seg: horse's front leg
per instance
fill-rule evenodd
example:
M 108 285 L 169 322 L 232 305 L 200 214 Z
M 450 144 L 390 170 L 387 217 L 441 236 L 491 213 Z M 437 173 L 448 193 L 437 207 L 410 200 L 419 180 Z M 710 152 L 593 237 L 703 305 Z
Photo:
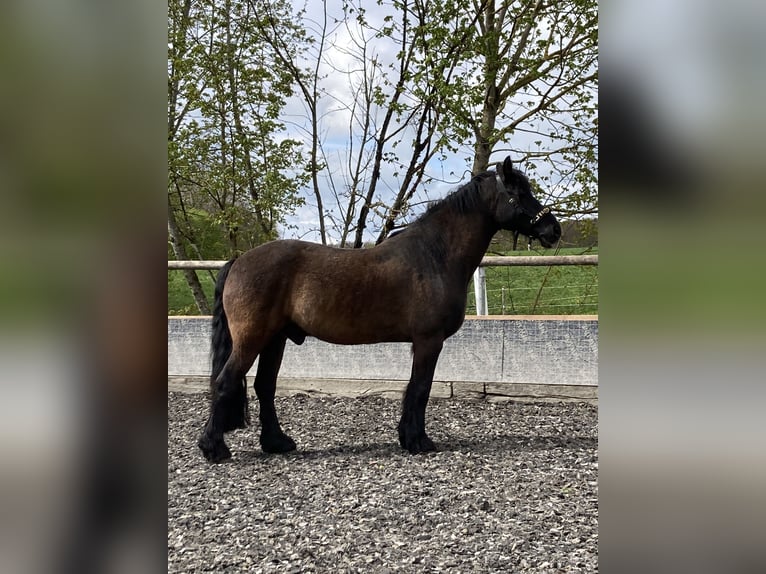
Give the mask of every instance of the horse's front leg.
M 274 400 L 278 373 L 281 365 L 286 342 L 285 337 L 280 334 L 272 339 L 263 351 L 260 356 L 254 387 L 259 401 L 261 429 L 260 443 L 264 452 L 271 453 L 282 453 L 291 451 L 296 449 L 296 445 L 292 438 L 285 434 L 281 429 L 276 412 Z
M 443 345 L 443 338 L 432 338 L 413 342 L 413 361 L 411 379 L 406 389 L 403 404 L 402 415 L 398 428 L 400 445 L 413 454 L 437 450 L 434 443 L 425 433 L 425 412 L 429 397 L 436 365 Z

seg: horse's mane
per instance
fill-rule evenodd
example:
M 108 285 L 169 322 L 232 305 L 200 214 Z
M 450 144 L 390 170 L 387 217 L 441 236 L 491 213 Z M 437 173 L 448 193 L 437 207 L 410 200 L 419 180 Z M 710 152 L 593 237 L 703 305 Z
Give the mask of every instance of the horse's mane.
M 495 171 L 488 171 L 473 176 L 471 180 L 450 193 L 443 198 L 430 203 L 425 212 L 404 228 L 389 236 L 413 238 L 418 237 L 418 249 L 427 256 L 422 260 L 421 264 L 426 265 L 432 263 L 437 266 L 448 257 L 448 251 L 441 232 L 441 226 L 434 227 L 431 223 L 433 214 L 442 213 L 466 214 L 475 212 L 484 208 L 479 188 L 485 183 L 489 177 L 495 178 Z
M 430 202 L 425 212 L 410 223 L 405 225 L 389 234 L 386 239 L 405 234 L 411 230 L 421 228 L 423 223 L 427 223 L 431 216 L 438 212 L 447 211 L 462 214 L 474 212 L 482 207 L 482 201 L 480 195 L 480 186 L 490 177 L 495 177 L 496 171 L 486 171 L 476 175 L 468 182 L 464 184 L 441 199 Z
M 446 209 L 461 214 L 473 212 L 480 208 L 482 203 L 479 190 L 484 181 L 490 176 L 495 177 L 495 171 L 486 171 L 472 177 L 470 181 L 460 187 L 443 198 L 430 203 L 425 212 L 416 219 L 414 223 L 418 222 L 427 218 L 431 215 L 435 213 Z

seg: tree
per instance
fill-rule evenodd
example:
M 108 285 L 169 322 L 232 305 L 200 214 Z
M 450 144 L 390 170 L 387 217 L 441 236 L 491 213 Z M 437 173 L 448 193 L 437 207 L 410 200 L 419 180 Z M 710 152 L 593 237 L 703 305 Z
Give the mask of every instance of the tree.
M 397 224 L 410 217 L 427 197 L 428 186 L 448 179 L 452 184 L 489 167 L 493 153 L 511 154 L 541 189 L 550 191 L 558 213 L 569 217 L 597 213 L 596 160 L 597 6 L 595 0 L 385 0 L 343 0 L 341 14 L 331 15 L 326 1 L 314 4 L 310 13 L 283 0 L 171 0 L 169 8 L 169 192 L 180 238 L 191 253 L 205 250 L 196 245 L 195 223 L 187 206 L 217 222 L 232 253 L 277 235 L 276 225 L 304 200 L 315 206 L 320 241 L 360 247 L 372 237 L 381 242 Z M 438 174 L 439 165 L 452 155 L 466 161 L 465 172 Z M 344 146 L 327 136 L 341 121 L 348 125 Z M 305 117 L 286 116 L 286 103 L 302 105 Z
M 323 244 L 327 244 L 327 236 L 323 200 L 318 176 L 323 167 L 320 157 L 320 139 L 319 130 L 320 68 L 328 28 L 326 0 L 322 0 L 321 22 L 307 17 L 305 9 L 299 10 L 295 17 L 301 19 L 314 30 L 314 35 L 310 36 L 299 26 L 285 26 L 293 17 L 287 4 L 268 0 L 248 0 L 256 15 L 257 31 L 261 39 L 269 45 L 273 51 L 275 60 L 294 84 L 308 111 L 310 146 L 309 154 L 310 162 L 308 169 L 310 175 L 313 194 L 319 216 L 320 238 Z M 307 68 L 300 65 L 308 57 L 312 58 L 313 65 Z
M 183 119 L 188 110 L 188 100 L 182 103 L 185 98 L 181 91 L 183 78 L 189 71 L 186 58 L 189 48 L 189 33 L 192 25 L 191 14 L 192 0 L 170 0 L 168 6 L 168 36 L 169 40 L 168 63 L 168 128 L 169 162 L 172 162 L 172 150 Z M 179 227 L 169 191 L 168 200 L 168 228 L 169 242 L 176 259 L 188 259 L 186 247 Z M 200 313 L 209 314 L 210 308 L 198 277 L 193 270 L 183 270 L 184 274 Z M 171 176 L 174 184 L 179 184 Z
M 482 11 L 474 54 L 482 68 L 481 81 L 469 86 L 475 111 L 469 116 L 465 114 L 466 108 L 454 109 L 455 116 L 471 127 L 475 140 L 472 173 L 487 170 L 490 155 L 495 147 L 518 131 L 536 135 L 537 150 L 524 150 L 523 157 L 530 160 L 531 170 L 537 170 L 536 160 L 546 160 L 560 182 L 569 183 L 567 196 L 560 196 L 559 213 L 567 205 L 572 213 L 594 212 L 597 204 L 596 180 L 597 144 L 595 95 L 597 79 L 597 2 L 593 0 L 484 0 L 483 5 L 473 0 L 474 9 Z M 541 175 L 542 181 L 551 182 L 551 175 Z
M 327 26 L 321 26 L 321 51 L 313 53 L 312 67 L 304 70 L 307 75 L 319 69 L 318 62 L 329 53 L 340 53 L 353 61 L 344 68 L 328 63 L 334 73 L 348 76 L 348 97 L 340 98 L 322 90 L 320 76 L 314 73 L 312 97 L 316 103 L 320 95 L 335 97 L 336 110 L 313 114 L 314 136 L 321 133 L 321 120 L 332 113 L 343 112 L 350 116 L 344 186 L 339 189 L 331 172 L 325 175 L 337 209 L 318 212 L 323 234 L 327 218 L 338 222 L 341 246 L 353 234 L 353 247 L 361 247 L 371 226 L 380 242 L 411 210 L 413 200 L 423 184 L 432 181 L 434 160 L 444 160 L 448 154 L 466 154 L 470 173 L 487 170 L 493 152 L 511 153 L 541 188 L 552 189 L 558 213 L 568 216 L 597 213 L 596 162 L 597 4 L 592 0 L 456 0 L 378 0 L 378 5 L 388 8 L 384 17 L 370 18 L 361 1 L 346 0 L 341 25 L 346 31 L 343 46 L 327 35 Z M 387 62 L 379 55 L 393 52 L 397 57 Z M 325 170 L 329 162 L 316 162 L 314 166 Z M 321 138 L 314 150 L 324 154 Z M 322 197 L 315 183 L 314 196 Z M 464 174 L 454 174 L 458 182 Z
M 269 18 L 260 18 L 269 24 L 260 31 L 274 49 L 284 68 L 290 71 L 306 106 L 311 145 L 313 193 L 318 214 L 320 239 L 326 243 L 327 227 L 333 227 L 342 245 L 362 246 L 371 215 L 384 219 L 383 234 L 389 231 L 420 183 L 428 163 L 442 147 L 433 145 L 440 112 L 445 107 L 439 100 L 450 97 L 449 81 L 471 28 L 455 34 L 450 22 L 455 13 L 450 2 L 424 2 L 420 0 L 395 0 L 390 6 L 392 14 L 385 17 L 382 27 L 376 27 L 368 22 L 363 2 L 348 0 L 343 3 L 343 19 L 329 27 L 326 2 L 319 19 L 309 18 L 303 9 L 292 16 L 303 20 L 305 30 L 314 30 L 314 36 L 293 37 L 293 44 L 273 27 L 281 15 L 266 1 L 251 0 Z M 342 164 L 343 187 L 337 184 L 320 137 L 323 119 L 347 112 L 349 119 L 347 156 Z M 404 178 L 392 202 L 378 200 L 378 186 L 385 163 L 402 171 Z M 349 98 L 339 98 L 323 86 L 322 67 L 347 77 Z M 325 56 L 328 42 L 334 52 L 349 57 L 354 64 L 341 69 Z M 327 211 L 318 179 L 322 171 L 337 209 Z M 378 51 L 396 51 L 396 61 L 383 62 L 378 56 Z M 412 153 L 400 158 L 395 148 L 405 143 Z M 331 101 L 336 107 L 320 111 L 320 98 Z M 339 28 L 344 32 L 345 45 L 331 37 Z M 441 58 L 434 57 L 433 50 L 440 50 Z
M 177 256 L 190 250 L 199 253 L 194 226 L 188 216 L 187 203 L 207 214 L 217 224 L 228 245 L 227 252 L 217 256 L 225 258 L 277 236 L 277 225 L 303 201 L 297 192 L 306 180 L 298 141 L 286 137 L 280 115 L 292 90 L 291 77 L 276 66 L 271 50 L 258 34 L 256 15 L 247 0 L 170 0 L 168 7 L 169 42 L 168 47 L 168 219 L 169 239 Z M 188 279 L 195 297 L 202 292 L 190 274 Z M 197 298 L 201 311 L 205 303 Z

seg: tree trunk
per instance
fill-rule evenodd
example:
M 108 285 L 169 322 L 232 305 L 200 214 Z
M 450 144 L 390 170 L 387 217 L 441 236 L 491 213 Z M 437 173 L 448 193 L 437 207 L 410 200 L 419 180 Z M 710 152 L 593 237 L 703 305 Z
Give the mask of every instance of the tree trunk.
M 495 145 L 502 136 L 495 131 L 498 115 L 512 94 L 507 89 L 509 81 L 519 70 L 521 57 L 529 44 L 531 32 L 536 24 L 540 12 L 544 4 L 543 0 L 530 1 L 516 18 L 523 27 L 519 30 L 516 38 L 511 31 L 511 37 L 506 39 L 503 32 L 503 24 L 508 13 L 509 3 L 503 1 L 497 10 L 495 0 L 488 0 L 484 7 L 485 13 L 481 28 L 482 32 L 481 42 L 485 50 L 483 72 L 485 88 L 485 96 L 480 124 L 474 128 L 476 140 L 474 148 L 474 159 L 472 170 L 474 175 L 487 170 L 489 166 L 489 158 Z M 515 44 L 515 51 L 510 57 L 506 56 L 510 46 L 508 41 Z M 516 126 L 518 119 L 510 124 Z
M 485 89 L 485 96 L 480 124 L 475 130 L 474 162 L 472 168 L 472 174 L 475 175 L 487 170 L 490 155 L 495 143 L 493 139 L 498 109 L 498 98 L 499 90 L 497 85 L 498 71 L 500 66 L 499 55 L 499 39 L 502 22 L 496 23 L 496 15 L 495 2 L 490 0 L 485 7 L 482 43 L 486 49 L 483 72 Z
M 168 230 L 174 255 L 177 260 L 187 260 L 188 258 L 185 248 L 181 239 L 181 235 L 177 224 L 172 206 L 168 196 Z M 194 270 L 183 270 L 185 277 L 194 297 L 199 312 L 204 315 L 208 315 L 211 313 L 209 304 L 203 290 L 200 282 Z
M 472 168 L 472 174 L 475 175 L 487 170 L 491 153 L 495 142 L 491 140 L 494 133 L 497 115 L 497 87 L 491 84 L 487 86 L 487 94 L 484 105 L 481 123 L 476 133 L 476 141 L 474 149 L 474 160 Z

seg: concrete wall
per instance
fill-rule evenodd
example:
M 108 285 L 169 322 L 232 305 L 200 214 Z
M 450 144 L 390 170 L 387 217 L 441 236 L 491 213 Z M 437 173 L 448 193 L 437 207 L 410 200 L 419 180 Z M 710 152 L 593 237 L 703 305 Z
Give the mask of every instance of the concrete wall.
M 596 316 L 505 316 L 497 317 L 467 318 L 461 330 L 446 341 L 436 371 L 432 396 L 492 396 L 546 398 L 596 399 L 597 393 L 598 320 Z M 283 393 L 302 392 L 353 395 L 374 393 L 396 395 L 401 393 L 410 375 L 411 359 L 410 345 L 397 343 L 351 346 L 333 345 L 308 337 L 301 347 L 288 342 L 280 375 L 279 387 Z M 210 317 L 168 317 L 168 374 L 172 388 L 203 388 L 209 375 Z M 255 364 L 249 375 L 255 375 Z

